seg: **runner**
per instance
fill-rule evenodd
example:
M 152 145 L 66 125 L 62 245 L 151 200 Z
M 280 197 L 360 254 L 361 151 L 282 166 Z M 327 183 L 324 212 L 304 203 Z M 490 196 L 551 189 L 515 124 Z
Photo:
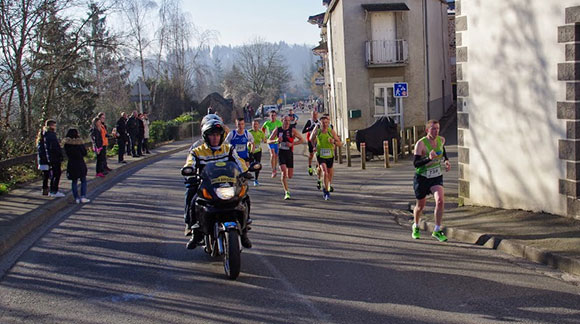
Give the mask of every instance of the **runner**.
M 253 120 L 252 129 L 249 131 L 254 139 L 254 149 L 251 155 L 251 162 L 255 161 L 261 164 L 262 151 L 261 144 L 266 142 L 266 137 L 263 131 L 259 128 L 259 124 L 257 120 Z M 260 170 L 255 172 L 254 186 L 259 186 L 258 178 Z
M 327 116 L 323 116 L 320 120 L 320 124 L 315 126 L 310 137 L 311 142 L 316 140 L 316 147 L 317 149 L 316 153 L 320 171 L 319 172 L 319 177 L 322 176 L 323 182 L 323 197 L 326 201 L 330 198 L 331 184 L 333 176 L 334 149 L 335 145 L 340 147 L 342 144 L 339 138 L 334 130 L 329 127 L 330 121 Z M 320 179 L 318 183 L 320 184 Z
M 290 116 L 291 120 L 290 121 L 290 125 L 292 128 L 296 128 L 297 124 L 298 119 L 299 121 L 299 117 L 296 113 L 295 115 L 293 108 L 289 109 L 288 116 Z
M 282 174 L 281 180 L 285 192 L 284 199 L 286 200 L 290 199 L 290 193 L 287 180 L 293 177 L 293 147 L 300 144 L 304 143 L 304 139 L 296 129 L 290 126 L 290 116 L 286 115 L 283 119 L 283 125 L 272 132 L 267 143 L 272 143 L 279 142 L 279 158 L 280 170 Z M 295 138 L 299 138 L 297 142 L 293 142 Z
M 238 154 L 239 157 L 246 161 L 246 165 L 249 166 L 250 158 L 250 153 L 253 149 L 254 141 L 252 134 L 245 130 L 245 122 L 243 117 L 241 117 L 236 120 L 236 129 L 229 132 L 224 142 L 233 146 Z M 250 146 L 250 148 L 247 147 Z
M 444 193 L 442 169 L 442 159 L 446 171 L 450 170 L 451 166 L 444 147 L 445 139 L 439 135 L 440 126 L 438 120 L 429 120 L 426 125 L 426 131 L 427 135 L 419 140 L 415 146 L 414 166 L 416 167 L 416 171 L 413 184 L 416 198 L 416 204 L 414 210 L 414 221 L 412 234 L 412 238 L 416 239 L 420 238 L 419 222 L 426 203 L 426 196 L 432 192 L 436 205 L 434 213 L 436 226 L 431 235 L 441 242 L 447 241 L 447 238 L 441 230 L 442 219 L 444 210 Z
M 275 110 L 271 110 L 269 114 L 270 114 L 270 120 L 266 121 L 262 126 L 262 130 L 266 135 L 269 138 L 273 131 L 282 126 L 282 122 L 279 120 L 277 120 L 277 114 Z M 272 178 L 276 177 L 276 169 L 278 158 L 278 144 L 277 140 L 271 143 L 269 141 L 270 161 L 272 169 Z
M 313 175 L 312 160 L 313 160 L 315 148 L 314 149 L 313 141 L 310 140 L 311 133 L 315 126 L 319 124 L 318 116 L 318 112 L 315 110 L 311 110 L 311 118 L 306 122 L 302 131 L 302 134 L 307 134 L 306 137 L 308 140 L 308 149 L 309 153 L 308 160 L 308 173 L 311 177 Z

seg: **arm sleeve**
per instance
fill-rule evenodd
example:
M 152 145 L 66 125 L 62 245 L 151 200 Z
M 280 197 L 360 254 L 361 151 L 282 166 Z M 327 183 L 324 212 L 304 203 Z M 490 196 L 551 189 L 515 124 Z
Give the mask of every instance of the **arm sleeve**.
M 230 148 L 231 151 L 231 155 L 238 166 L 242 172 L 246 172 L 248 169 L 244 160 L 241 158 L 239 156 L 233 147 Z
M 443 147 L 443 156 L 445 161 L 449 160 L 449 159 L 446 152 L 445 147 Z
M 416 168 L 423 166 L 432 161 L 431 160 L 428 156 L 423 157 L 420 155 L 414 155 L 414 163 L 413 163 Z
M 233 136 L 233 131 L 232 131 L 230 132 L 229 132 L 224 141 L 224 143 L 229 144 Z
M 302 131 L 302 134 L 304 134 L 308 132 L 310 127 L 311 122 L 309 119 L 305 124 Z

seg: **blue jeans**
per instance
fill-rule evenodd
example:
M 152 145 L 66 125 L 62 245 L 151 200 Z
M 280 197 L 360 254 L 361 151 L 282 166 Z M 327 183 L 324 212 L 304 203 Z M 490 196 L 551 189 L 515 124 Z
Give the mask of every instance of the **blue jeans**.
M 87 185 L 86 176 L 80 178 L 81 182 L 81 194 L 79 198 L 78 192 L 77 181 L 79 179 L 72 180 L 72 184 L 71 188 L 72 190 L 73 196 L 75 200 L 80 198 L 81 197 L 86 197 Z

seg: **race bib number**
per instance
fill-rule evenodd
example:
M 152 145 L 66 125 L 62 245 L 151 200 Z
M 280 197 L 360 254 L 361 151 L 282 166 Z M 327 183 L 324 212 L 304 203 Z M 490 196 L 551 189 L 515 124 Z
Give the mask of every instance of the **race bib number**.
M 247 148 L 245 144 L 237 144 L 235 145 L 235 149 L 239 154 L 239 152 L 243 152 L 246 151 Z
M 289 144 L 288 142 L 282 142 L 279 144 L 280 146 L 279 148 L 281 149 L 288 150 L 290 149 Z
M 427 169 L 424 175 L 425 175 L 426 178 L 435 178 L 442 175 L 441 167 L 435 167 L 433 168 Z
M 325 157 L 330 157 L 332 154 L 332 150 L 328 148 L 324 148 L 320 149 L 320 156 Z

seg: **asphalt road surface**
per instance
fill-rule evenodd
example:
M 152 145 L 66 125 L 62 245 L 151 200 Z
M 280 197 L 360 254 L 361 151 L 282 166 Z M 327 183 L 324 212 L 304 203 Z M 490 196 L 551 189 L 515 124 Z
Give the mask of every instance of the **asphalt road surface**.
M 182 220 L 183 184 L 178 171 L 186 158 L 184 151 L 145 167 L 93 198 L 93 203 L 71 208 L 59 223 L 50 228 L 23 253 L 0 281 L 0 323 L 538 323 L 580 323 L 580 287 L 550 275 L 547 268 L 531 266 L 492 250 L 460 243 L 439 243 L 423 233 L 423 239 L 415 241 L 410 238 L 410 229 L 396 223 L 387 208 L 405 208 L 411 187 L 401 185 L 409 182 L 410 175 L 393 172 L 387 181 L 369 173 L 354 172 L 342 166 L 337 169 L 336 191 L 328 202 L 323 201 L 321 192 L 316 189 L 314 178 L 307 175 L 305 157 L 296 153 L 296 176 L 290 183 L 293 200 L 285 201 L 279 180 L 270 178 L 270 168 L 267 162 L 260 177 L 262 186 L 250 189 L 254 222 L 251 236 L 255 247 L 242 252 L 242 272 L 236 281 L 226 280 L 221 262 L 208 256 L 200 249 L 186 251 Z

